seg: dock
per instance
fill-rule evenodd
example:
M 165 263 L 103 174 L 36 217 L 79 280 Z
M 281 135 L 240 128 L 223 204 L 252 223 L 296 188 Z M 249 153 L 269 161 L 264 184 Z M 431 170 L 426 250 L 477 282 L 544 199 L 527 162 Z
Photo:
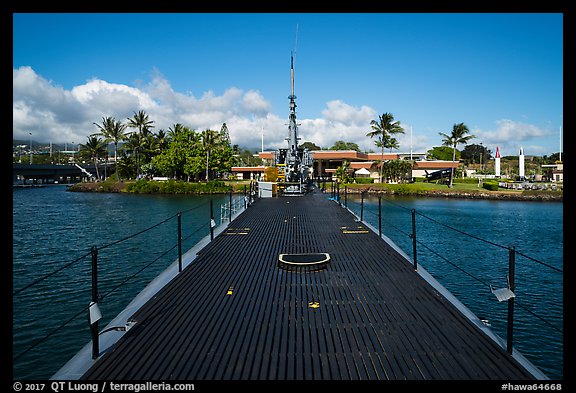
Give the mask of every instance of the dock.
M 510 354 L 417 271 L 405 254 L 319 190 L 303 196 L 267 198 L 260 199 L 235 218 L 222 232 L 198 252 L 195 259 L 129 318 L 133 326 L 110 348 L 94 361 L 80 379 L 85 380 L 448 380 L 526 380 L 537 379 L 532 371 Z

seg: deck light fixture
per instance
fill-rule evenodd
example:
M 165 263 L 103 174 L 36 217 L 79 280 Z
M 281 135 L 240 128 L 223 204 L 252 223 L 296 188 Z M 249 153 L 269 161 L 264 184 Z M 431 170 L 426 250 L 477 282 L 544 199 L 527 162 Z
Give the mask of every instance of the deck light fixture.
M 90 325 L 94 324 L 102 318 L 102 315 L 97 303 L 93 302 L 91 302 L 89 306 L 89 321 Z
M 495 295 L 499 302 L 505 301 L 510 299 L 516 297 L 514 293 L 510 288 L 509 279 L 507 275 L 508 287 L 503 288 L 495 289 L 490 284 L 490 289 L 493 294 Z

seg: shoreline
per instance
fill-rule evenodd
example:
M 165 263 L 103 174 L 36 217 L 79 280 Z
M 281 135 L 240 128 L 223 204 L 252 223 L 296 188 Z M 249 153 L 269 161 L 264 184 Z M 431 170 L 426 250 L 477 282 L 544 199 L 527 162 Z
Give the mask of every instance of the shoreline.
M 375 187 L 371 184 L 364 187 L 351 187 L 347 189 L 348 194 L 360 194 L 363 192 L 374 196 L 383 195 L 406 196 L 438 198 L 475 199 L 497 200 L 528 201 L 563 202 L 563 192 L 534 191 L 530 190 L 518 191 L 507 191 L 469 190 L 457 190 L 453 189 L 439 190 L 418 190 L 412 191 L 404 189 L 400 191 L 385 187 Z M 72 192 L 90 192 L 111 193 L 130 192 L 126 191 L 127 183 L 123 182 L 117 183 L 76 183 L 67 189 Z M 325 192 L 330 193 L 330 188 L 326 187 Z M 232 189 L 233 193 L 244 192 Z M 200 193 L 196 194 L 191 193 L 187 195 L 201 195 Z M 343 189 L 341 188 L 339 193 L 343 194 Z
M 348 194 L 359 194 L 366 191 L 368 195 L 387 195 L 444 198 L 471 199 L 506 200 L 529 201 L 554 201 L 563 202 L 563 192 L 537 191 L 533 190 L 513 191 L 506 190 L 490 191 L 485 189 L 471 190 L 444 189 L 422 190 L 397 190 L 384 186 L 381 188 L 369 185 L 362 187 L 355 187 L 347 189 Z
M 381 194 L 386 195 L 425 197 L 434 198 L 476 199 L 495 200 L 528 201 L 562 202 L 563 202 L 563 194 L 552 194 L 544 192 L 536 193 L 513 192 L 507 191 L 480 191 L 476 192 L 468 191 L 454 191 L 430 190 L 412 193 L 398 192 L 391 190 L 380 190 L 376 191 L 368 191 L 368 195 L 377 195 Z M 361 192 L 355 192 L 358 194 Z

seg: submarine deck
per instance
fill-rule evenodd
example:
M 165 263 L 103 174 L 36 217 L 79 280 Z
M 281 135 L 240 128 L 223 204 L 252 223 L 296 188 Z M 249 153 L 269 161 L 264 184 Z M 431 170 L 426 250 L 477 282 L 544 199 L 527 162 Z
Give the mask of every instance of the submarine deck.
M 355 216 L 317 191 L 304 196 L 261 199 L 242 213 L 219 235 L 198 253 L 197 258 L 133 315 L 134 325 L 114 346 L 93 363 L 81 379 L 92 380 L 441 380 L 535 379 L 533 375 L 416 272 L 411 263 L 393 247 L 357 220 Z M 322 264 L 286 266 L 278 262 L 281 255 L 293 255 L 292 260 L 306 261 L 300 254 L 327 255 Z

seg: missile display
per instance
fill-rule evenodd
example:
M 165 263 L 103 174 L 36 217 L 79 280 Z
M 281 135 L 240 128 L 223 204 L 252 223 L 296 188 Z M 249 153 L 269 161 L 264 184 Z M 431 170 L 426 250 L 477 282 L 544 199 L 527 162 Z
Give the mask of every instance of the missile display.
M 525 177 L 525 169 L 524 156 L 524 152 L 522 147 L 520 147 L 519 156 L 519 177 L 522 181 Z
M 495 156 L 495 175 L 496 177 L 500 177 L 501 176 L 500 169 L 500 153 L 499 148 L 497 145 Z

